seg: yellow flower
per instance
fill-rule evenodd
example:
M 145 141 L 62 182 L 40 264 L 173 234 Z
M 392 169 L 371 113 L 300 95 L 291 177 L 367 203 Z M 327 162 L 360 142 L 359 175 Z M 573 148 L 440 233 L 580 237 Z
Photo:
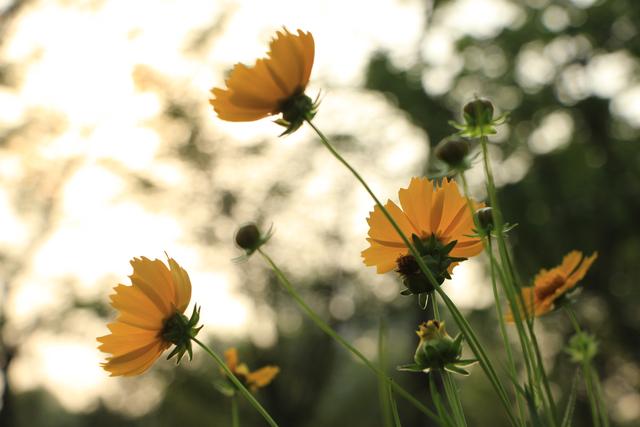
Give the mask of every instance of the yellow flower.
M 549 270 L 543 269 L 534 277 L 534 286 L 522 288 L 522 296 L 527 313 L 537 316 L 541 316 L 553 310 L 559 299 L 575 288 L 577 284 L 585 275 L 597 257 L 597 251 L 587 258 L 579 251 L 574 250 L 565 256 L 561 264 Z M 508 321 L 513 321 L 512 313 L 508 313 L 506 317 Z
M 468 236 L 474 233 L 474 220 L 466 200 L 459 192 L 455 181 L 442 180 L 442 186 L 434 187 L 434 182 L 426 178 L 413 177 L 408 188 L 399 190 L 400 207 L 390 200 L 384 205 L 406 236 L 410 238 L 414 235 L 423 241 L 428 241 L 433 236 L 442 246 L 457 241 L 448 254 L 452 258 L 467 258 L 479 254 L 483 249 L 481 239 Z M 376 266 L 379 275 L 388 272 L 398 267 L 402 268 L 407 261 L 405 257 L 409 252 L 403 241 L 384 215 L 380 208 L 376 206 L 368 219 L 370 247 L 361 253 L 366 266 Z M 447 266 L 449 273 L 456 264 L 455 262 Z M 473 203 L 475 209 L 485 205 Z
M 183 314 L 189 303 L 191 296 L 191 283 L 187 273 L 173 258 L 168 258 L 169 268 L 159 259 L 151 260 L 143 256 L 130 261 L 134 271 L 130 277 L 132 286 L 120 284 L 114 288 L 115 294 L 111 295 L 111 305 L 120 312 L 115 321 L 107 325 L 111 333 L 96 339 L 101 343 L 99 350 L 111 354 L 101 366 L 113 376 L 134 376 L 145 372 L 172 343 L 177 344 L 175 354 L 191 350 L 183 339 L 176 339 L 170 328 L 177 322 L 185 326 L 192 326 Z M 196 309 L 192 318 L 197 323 Z
M 247 385 L 254 392 L 266 386 L 273 381 L 280 369 L 278 367 L 269 365 L 252 372 L 248 368 L 245 363 L 239 363 L 237 348 L 230 348 L 224 353 L 227 366 L 233 373 L 237 377 Z
M 275 114 L 283 113 L 283 121 L 278 122 L 289 128 L 287 132 L 291 132 L 301 125 L 305 119 L 313 117 L 315 105 L 304 93 L 309 80 L 314 60 L 315 45 L 312 33 L 299 30 L 293 35 L 287 29 L 277 32 L 275 37 L 271 42 L 267 58 L 258 59 L 253 67 L 248 67 L 242 64 L 236 64 L 226 82 L 226 89 L 212 88 L 213 99 L 209 101 L 220 119 L 233 122 L 254 121 Z

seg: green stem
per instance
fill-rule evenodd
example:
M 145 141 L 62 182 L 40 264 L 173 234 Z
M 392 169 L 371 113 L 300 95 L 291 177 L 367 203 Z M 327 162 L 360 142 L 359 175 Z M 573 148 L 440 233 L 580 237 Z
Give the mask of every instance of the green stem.
M 496 305 L 496 311 L 502 339 L 505 350 L 507 354 L 509 367 L 512 378 L 517 378 L 516 372 L 517 372 L 512 350 L 508 338 L 501 301 L 497 290 L 496 271 L 497 266 L 493 256 L 492 239 L 489 232 L 486 237 L 485 253 L 487 254 L 490 261 L 490 269 L 493 295 Z M 471 197 L 467 181 L 464 172 L 460 172 L 459 175 L 463 185 L 463 191 L 470 211 L 475 223 L 477 231 L 481 229 L 475 214 L 474 208 L 471 202 Z M 520 408 L 520 399 L 518 399 L 518 405 Z
M 246 388 L 242 383 L 230 370 L 220 356 L 203 343 L 193 336 L 192 341 L 199 345 L 206 353 L 210 355 L 240 392 L 249 402 L 263 417 L 271 427 L 278 427 L 278 425 L 269 414 L 255 398 Z
M 378 391 L 380 408 L 385 427 L 393 427 L 392 408 L 392 398 L 391 394 L 392 392 L 385 381 L 378 376 Z M 378 341 L 378 361 L 380 370 L 386 374 L 387 365 L 386 348 L 386 323 L 384 317 L 381 317 L 379 326 Z
M 565 306 L 564 304 L 565 311 L 569 318 L 575 330 L 575 332 L 579 334 L 583 332 L 580 326 L 576 316 L 572 308 L 567 304 Z
M 442 370 L 441 374 L 443 382 L 449 403 L 453 411 L 454 416 L 456 420 L 456 425 L 466 427 L 467 424 L 464 412 L 455 382 L 450 373 L 446 371 Z
M 599 410 L 603 427 L 609 427 L 609 420 L 607 415 L 606 406 L 602 394 L 602 390 L 597 372 L 593 368 L 593 378 L 594 390 L 596 395 L 596 399 L 598 402 Z
M 442 370 L 441 375 L 445 390 L 445 394 L 449 404 L 453 412 L 454 417 L 458 426 L 467 426 L 463 409 L 457 388 L 449 372 Z M 434 319 L 440 322 L 440 316 L 438 307 L 437 296 L 434 292 L 430 292 L 430 299 L 432 304 Z
M 361 360 L 365 365 L 388 384 L 401 396 L 434 421 L 440 422 L 439 417 L 421 403 L 406 390 L 391 379 L 368 359 L 357 349 L 344 339 L 309 307 L 299 295 L 283 272 L 267 254 L 260 248 L 257 251 L 263 258 L 275 273 L 279 281 L 286 291 L 295 301 L 303 312 L 324 332 Z
M 584 360 L 581 365 L 582 369 L 593 419 L 594 427 L 602 426 L 607 427 L 610 425 L 606 414 L 606 406 L 603 399 L 600 383 L 597 373 L 593 368 L 590 360 Z M 564 308 L 577 334 L 581 334 L 583 333 L 574 311 L 569 304 L 565 304 Z
M 387 384 L 387 393 L 389 397 L 390 404 L 391 410 L 393 416 L 394 426 L 397 427 L 402 427 L 400 418 L 395 399 L 393 395 L 393 391 L 391 387 Z
M 358 173 L 333 147 L 324 135 L 311 121 L 307 120 L 307 123 L 315 130 L 324 146 L 329 150 L 334 157 L 348 169 L 366 190 L 392 226 L 396 231 L 403 242 L 415 259 L 422 273 L 426 276 L 430 283 L 443 300 L 464 336 L 472 351 L 478 360 L 487 377 L 494 388 L 506 411 L 510 422 L 514 426 L 518 424 L 512 410 L 507 394 L 498 377 L 495 370 L 478 339 L 475 333 L 468 322 L 452 301 L 440 287 L 433 275 L 418 252 L 388 211 L 375 195 L 366 182 Z
M 512 309 L 515 323 L 519 331 L 522 346 L 525 351 L 525 362 L 528 358 L 535 375 L 535 380 L 534 384 L 538 390 L 541 382 L 544 392 L 540 394 L 543 396 L 542 402 L 550 410 L 545 412 L 549 419 L 551 425 L 557 425 L 557 411 L 546 373 L 534 330 L 532 316 L 525 315 L 525 323 L 528 330 L 525 332 L 519 319 L 520 310 L 518 306 L 525 307 L 521 293 L 517 288 L 514 273 L 504 235 L 504 223 L 498 201 L 488 150 L 488 139 L 485 135 L 480 140 L 483 156 L 483 162 L 487 183 L 487 187 L 492 210 L 496 238 L 502 263 L 505 267 L 507 279 L 503 284 Z M 517 303 L 513 297 L 518 299 Z
M 232 427 L 240 427 L 239 419 L 238 406 L 237 398 L 234 395 L 231 399 L 231 409 L 232 423 Z

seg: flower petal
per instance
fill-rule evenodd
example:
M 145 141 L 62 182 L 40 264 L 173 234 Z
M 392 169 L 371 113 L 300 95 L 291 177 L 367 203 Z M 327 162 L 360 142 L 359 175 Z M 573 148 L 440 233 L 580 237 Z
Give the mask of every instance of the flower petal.
M 413 225 L 415 229 L 419 231 L 419 235 L 422 237 L 432 234 L 432 230 L 430 224 L 430 213 L 432 189 L 432 183 L 426 178 L 413 177 L 407 189 L 401 188 L 398 193 L 402 208 L 406 215 Z
M 149 346 L 152 343 L 159 340 L 158 333 L 157 331 L 146 331 L 136 334 L 111 334 L 96 338 L 102 344 L 98 347 L 101 352 L 109 353 L 114 357 L 120 356 L 127 353 L 130 353 L 141 348 Z
M 137 286 L 129 286 L 120 284 L 114 288 L 115 292 L 110 298 L 112 307 L 121 312 L 129 312 L 151 319 L 161 319 L 165 317 L 166 313 Z
M 370 227 L 369 234 L 370 237 L 381 242 L 399 243 L 404 247 L 404 243 L 398 233 L 378 206 L 375 206 L 368 219 L 368 223 Z M 406 236 L 410 238 L 413 233 L 418 233 L 402 210 L 392 201 L 388 200 L 385 207 L 391 216 Z
M 574 250 L 569 253 L 563 257 L 562 264 L 558 268 L 562 271 L 565 278 L 567 277 L 577 268 L 583 257 L 583 255 L 580 251 Z
M 261 108 L 263 109 L 251 109 L 233 104 L 230 99 L 231 93 L 230 91 L 214 88 L 212 91 L 214 98 L 209 101 L 218 115 L 220 119 L 228 121 L 242 122 L 243 121 L 254 121 L 266 117 L 271 114 L 271 109 Z
M 172 258 L 168 259 L 171 274 L 175 289 L 175 303 L 177 310 L 183 313 L 186 309 L 190 301 L 192 289 L 190 279 L 187 272 Z
M 302 88 L 306 87 L 309 81 L 314 62 L 315 52 L 315 45 L 313 37 L 311 33 L 298 30 L 298 38 L 295 39 L 301 48 L 304 67 L 301 80 L 299 84 Z
M 228 349 L 224 352 L 224 355 L 227 367 L 234 373 L 238 364 L 238 356 L 237 349 L 233 347 Z
M 270 383 L 276 376 L 280 370 L 278 366 L 266 366 L 254 371 L 247 374 L 246 379 L 247 383 L 253 388 L 260 388 L 264 387 Z
M 157 259 L 151 260 L 145 257 L 135 258 L 130 262 L 133 268 L 133 273 L 130 277 L 132 284 L 148 296 L 164 314 L 165 318 L 171 315 L 175 310 L 175 290 L 169 270 L 163 262 Z
M 117 357 L 108 358 L 106 362 L 102 365 L 105 370 L 110 372 L 111 376 L 131 376 L 140 374 L 148 369 L 169 345 L 158 341 L 152 343 L 147 346 Z
M 366 266 L 377 266 L 377 274 L 382 274 L 393 270 L 396 266 L 396 262 L 399 257 L 408 253 L 408 249 L 405 247 L 402 248 L 385 246 L 375 243 L 370 239 L 366 239 L 372 242 L 370 247 L 361 252 L 362 257 Z
M 271 72 L 272 77 L 278 86 L 289 96 L 293 95 L 296 91 L 303 88 L 298 88 L 301 82 L 304 69 L 303 64 L 303 53 L 299 50 L 299 46 L 292 39 L 294 36 L 285 29 L 284 32 L 277 31 L 276 36 L 270 43 L 270 50 L 268 54 L 271 60 L 266 62 L 266 66 Z
M 236 64 L 229 78 L 226 82 L 227 86 L 231 92 L 230 98 L 233 104 L 249 109 L 268 109 L 272 111 L 276 110 L 281 99 L 286 96 L 273 80 L 266 67 L 264 60 L 258 60 L 253 68 L 249 68 L 242 64 Z

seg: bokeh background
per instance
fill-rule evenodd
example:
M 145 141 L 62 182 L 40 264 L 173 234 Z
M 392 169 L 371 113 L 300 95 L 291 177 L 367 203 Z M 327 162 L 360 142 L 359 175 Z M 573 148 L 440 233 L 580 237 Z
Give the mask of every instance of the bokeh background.
M 106 333 L 106 322 L 115 316 L 107 304 L 111 288 L 132 273 L 127 260 L 135 256 L 164 258 L 164 250 L 189 270 L 205 327 L 200 335 L 219 351 L 234 345 L 252 368 L 275 363 L 283 369 L 276 381 L 257 396 L 283 426 L 382 426 L 375 377 L 303 318 L 259 258 L 235 265 L 234 229 L 250 220 L 276 230 L 267 250 L 282 265 L 306 299 L 348 339 L 375 360 L 381 323 L 386 326 L 387 370 L 426 403 L 429 399 L 425 376 L 393 372 L 396 365 L 410 362 L 417 341 L 413 330 L 426 317 L 413 298 L 401 297 L 394 275 L 379 276 L 361 264 L 371 200 L 349 175 L 325 152 L 307 126 L 287 138 L 276 138 L 281 129 L 268 120 L 243 124 L 221 122 L 207 103 L 209 88 L 222 85 L 225 73 L 237 62 L 251 63 L 265 53 L 270 37 L 283 25 L 313 32 L 317 55 L 308 94 L 322 93 L 322 105 L 316 121 L 382 198 L 396 198 L 397 189 L 428 170 L 431 147 L 454 130 L 447 124 L 474 95 L 489 97 L 500 111 L 510 111 L 511 119 L 492 140 L 491 152 L 506 218 L 520 225 L 511 233 L 511 244 L 522 283 L 527 285 L 539 268 L 555 266 L 570 249 L 600 252 L 575 309 L 585 328 L 599 337 L 601 344 L 597 363 L 614 426 L 640 426 L 640 293 L 638 289 L 640 242 L 640 8 L 635 0 L 526 0 L 232 1 L 0 0 L 0 427 L 229 425 L 230 402 L 213 387 L 220 373 L 200 350 L 193 361 L 177 367 L 163 360 L 138 379 L 113 379 L 100 369 L 95 337 Z M 466 314 L 497 362 L 503 358 L 484 257 L 460 265 L 445 289 Z M 562 350 L 572 330 L 563 313 L 552 314 L 537 323 L 545 359 L 559 401 L 564 403 L 576 370 Z M 479 368 L 458 382 L 471 426 L 506 425 L 498 402 Z M 412 407 L 398 400 L 404 426 L 429 425 Z M 580 389 L 575 417 L 577 427 L 590 424 L 585 393 Z M 475 195 L 484 198 L 483 173 L 477 164 L 468 174 Z M 251 407 L 242 401 L 242 426 L 263 425 Z

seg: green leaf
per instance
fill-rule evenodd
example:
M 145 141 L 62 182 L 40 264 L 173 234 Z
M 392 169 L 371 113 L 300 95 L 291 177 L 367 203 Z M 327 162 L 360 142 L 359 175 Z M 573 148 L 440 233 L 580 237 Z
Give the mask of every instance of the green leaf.
M 400 365 L 395 368 L 399 371 L 419 372 L 423 372 L 424 369 L 419 365 L 414 363 L 415 364 L 410 364 Z
M 449 372 L 459 374 L 465 376 L 469 376 L 470 374 L 469 372 L 453 364 L 447 364 L 444 369 Z

